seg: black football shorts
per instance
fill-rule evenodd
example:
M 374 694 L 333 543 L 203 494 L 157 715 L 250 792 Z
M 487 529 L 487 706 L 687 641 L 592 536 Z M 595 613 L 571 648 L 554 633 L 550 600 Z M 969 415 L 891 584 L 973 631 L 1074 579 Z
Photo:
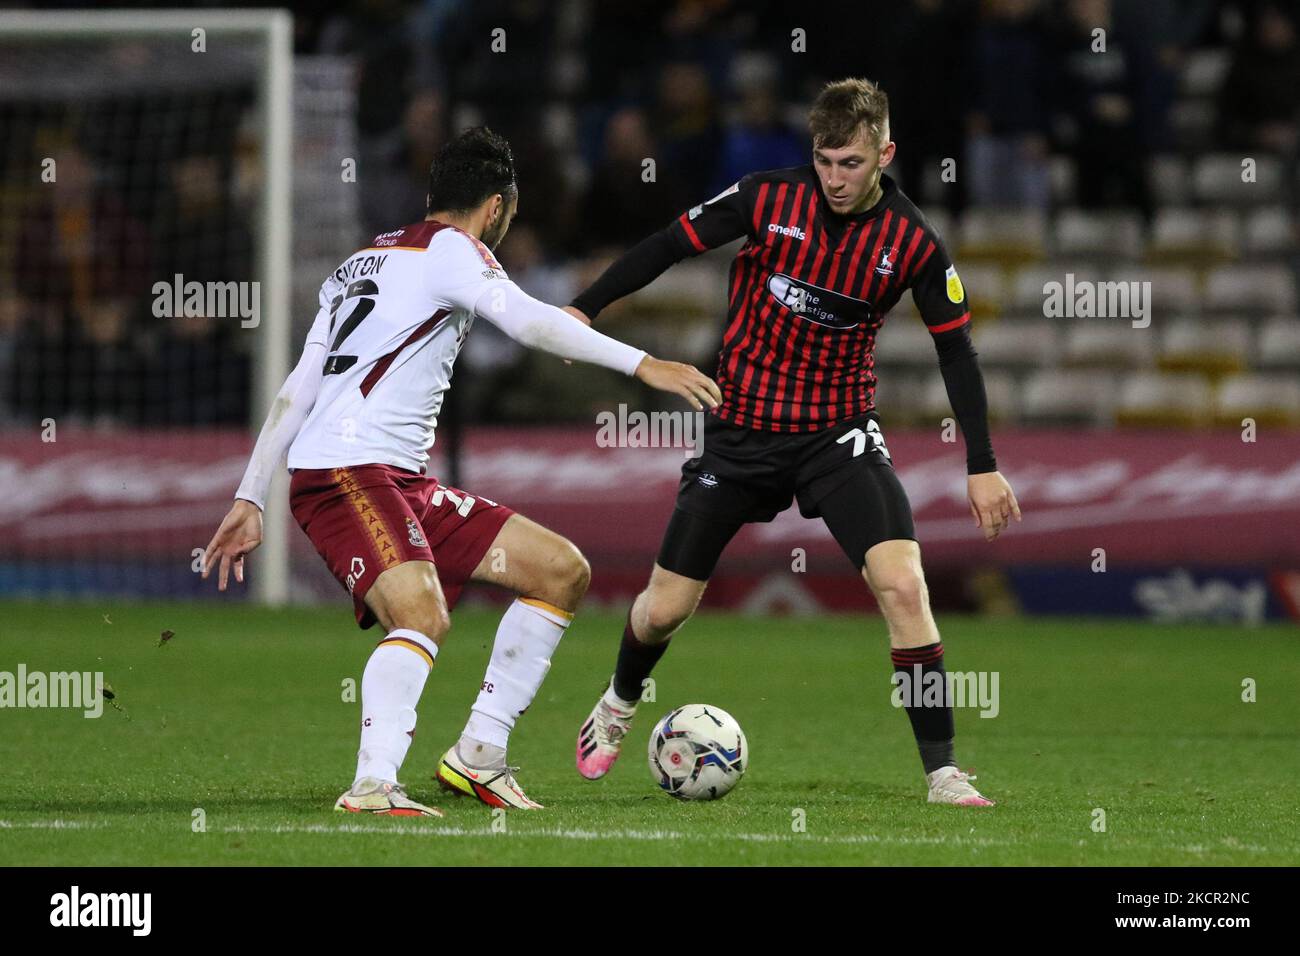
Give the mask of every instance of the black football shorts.
M 866 550 L 885 540 L 916 539 L 910 505 L 890 460 L 876 413 L 871 412 L 813 433 L 781 434 L 732 425 L 709 415 L 705 422 L 703 454 L 684 465 L 675 508 L 660 549 L 658 564 L 666 569 L 697 580 L 708 580 L 728 542 L 745 523 L 770 521 L 796 501 L 804 518 L 821 518 L 857 569 L 864 567 Z

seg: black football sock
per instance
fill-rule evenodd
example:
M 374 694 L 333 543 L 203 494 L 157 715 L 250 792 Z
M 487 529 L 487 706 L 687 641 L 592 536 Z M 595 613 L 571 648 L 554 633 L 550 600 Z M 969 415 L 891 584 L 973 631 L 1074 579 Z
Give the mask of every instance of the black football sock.
M 643 683 L 665 652 L 669 643 L 668 639 L 658 644 L 646 644 L 637 639 L 633 631 L 629 615 L 619 650 L 613 682 L 613 688 L 616 695 L 626 701 L 639 701 L 643 688 Z
M 901 686 L 903 703 L 911 724 L 926 774 L 947 766 L 957 766 L 954 756 L 954 724 L 951 700 L 947 685 L 942 642 L 937 642 L 923 647 L 890 649 L 894 666 L 896 686 Z

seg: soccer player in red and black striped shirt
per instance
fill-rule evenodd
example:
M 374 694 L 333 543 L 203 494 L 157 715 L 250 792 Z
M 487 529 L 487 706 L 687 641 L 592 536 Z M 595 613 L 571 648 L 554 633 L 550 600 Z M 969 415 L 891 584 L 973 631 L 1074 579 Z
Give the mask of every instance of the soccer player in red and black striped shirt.
M 706 421 L 702 454 L 685 465 L 676 505 L 648 586 L 633 603 L 610 686 L 578 733 L 578 771 L 593 780 L 609 772 L 649 674 L 675 632 L 694 612 L 723 549 L 745 522 L 770 521 L 796 500 L 804 517 L 820 517 L 866 580 L 888 622 L 895 675 L 921 754 L 931 802 L 988 806 L 954 760 L 951 700 L 921 695 L 923 686 L 946 681 L 940 637 L 932 617 L 908 499 L 894 472 L 874 407 L 873 345 L 885 316 L 908 288 L 933 338 L 947 391 L 966 443 L 970 510 L 991 541 L 1020 513 L 1012 489 L 997 470 L 988 431 L 985 390 L 969 335 L 970 313 L 964 289 L 942 242 L 915 206 L 883 171 L 893 159 L 886 95 L 870 80 L 848 79 L 826 85 L 809 114 L 813 153 L 810 165 L 753 173 L 633 247 L 572 302 L 569 312 L 589 322 L 609 303 L 638 290 L 681 259 L 746 237 L 730 267 L 728 316 L 716 376 L 724 400 Z

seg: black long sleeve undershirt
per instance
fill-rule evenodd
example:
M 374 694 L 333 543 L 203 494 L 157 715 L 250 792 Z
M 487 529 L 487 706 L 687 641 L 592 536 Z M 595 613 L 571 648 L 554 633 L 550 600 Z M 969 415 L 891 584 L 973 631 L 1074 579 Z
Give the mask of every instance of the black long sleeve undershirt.
M 982 376 L 967 325 L 933 336 L 949 401 L 963 434 L 967 452 L 967 471 L 971 475 L 997 471 L 997 466 L 992 447 L 987 418 L 987 398 Z
M 612 263 L 593 284 L 573 299 L 570 304 L 581 311 L 593 322 L 600 311 L 611 303 L 644 287 L 673 265 L 691 254 L 691 250 L 681 248 L 668 227 L 647 237 Z

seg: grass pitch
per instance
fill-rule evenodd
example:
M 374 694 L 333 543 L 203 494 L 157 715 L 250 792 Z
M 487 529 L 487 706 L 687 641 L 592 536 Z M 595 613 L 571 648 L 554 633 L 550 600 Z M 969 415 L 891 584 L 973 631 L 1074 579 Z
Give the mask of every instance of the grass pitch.
M 358 632 L 344 603 L 326 609 L 270 611 L 231 604 L 101 603 L 62 605 L 0 603 L 0 671 L 102 670 L 121 707 L 86 720 L 78 709 L 0 709 L 0 865 L 451 864 L 1276 865 L 1300 863 L 1296 772 L 1300 767 L 1300 636 L 1293 627 L 1163 626 L 1131 622 L 941 618 L 950 671 L 997 671 L 1000 713 L 983 720 L 975 709 L 957 710 L 958 758 L 999 806 L 982 810 L 929 806 L 907 718 L 889 704 L 891 666 L 879 618 L 752 619 L 702 612 L 687 628 L 656 672 L 657 702 L 644 704 L 622 761 L 605 781 L 585 782 L 573 768 L 574 736 L 612 667 L 623 617 L 582 613 L 561 646 L 542 692 L 513 735 L 511 753 L 522 783 L 548 809 L 496 820 L 486 806 L 440 793 L 430 777 L 437 758 L 459 733 L 485 668 L 498 615 L 463 608 L 425 689 L 418 732 L 402 775 L 412 795 L 443 807 L 445 820 L 385 820 L 332 813 L 354 770 L 359 704 L 343 700 L 345 679 L 357 680 L 378 631 Z M 680 804 L 657 790 L 645 765 L 645 738 L 661 713 L 688 702 L 714 703 L 735 715 L 748 734 L 753 764 L 738 788 L 721 802 Z M 1242 702 L 1244 678 L 1256 681 L 1257 702 Z

